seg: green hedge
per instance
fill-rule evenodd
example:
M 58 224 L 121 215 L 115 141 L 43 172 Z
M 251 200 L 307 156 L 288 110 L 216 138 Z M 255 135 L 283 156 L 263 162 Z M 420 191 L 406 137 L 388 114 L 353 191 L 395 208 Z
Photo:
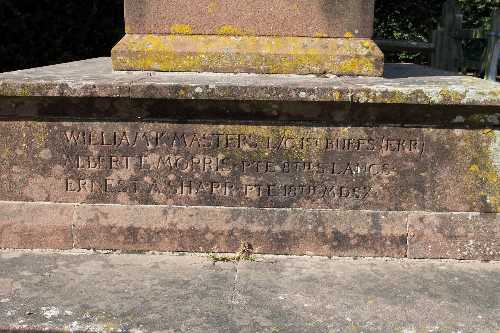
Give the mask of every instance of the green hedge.
M 413 0 L 409 1 L 393 0 L 377 0 L 376 13 L 376 37 L 384 39 L 398 39 L 431 42 L 432 32 L 437 26 L 441 17 L 442 7 L 444 0 Z M 467 28 L 478 28 L 489 29 L 493 9 L 500 6 L 500 0 L 457 0 L 464 15 L 464 23 Z M 389 61 L 411 61 L 419 63 L 429 63 L 428 57 L 420 54 L 402 54 L 390 55 L 387 57 Z M 481 50 L 471 50 L 477 54 L 481 54 Z
M 0 72 L 101 56 L 108 56 L 112 47 L 123 35 L 123 0 L 0 0 Z M 393 0 L 378 0 L 376 14 L 376 36 L 382 38 L 428 41 L 432 31 L 436 26 L 440 16 L 442 1 L 434 0 L 413 0 L 409 1 Z M 463 8 L 466 22 L 470 27 L 487 26 L 492 7 L 500 5 L 500 0 L 459 0 Z M 425 64 L 429 60 L 420 55 L 399 55 L 389 55 L 388 60 L 411 60 Z

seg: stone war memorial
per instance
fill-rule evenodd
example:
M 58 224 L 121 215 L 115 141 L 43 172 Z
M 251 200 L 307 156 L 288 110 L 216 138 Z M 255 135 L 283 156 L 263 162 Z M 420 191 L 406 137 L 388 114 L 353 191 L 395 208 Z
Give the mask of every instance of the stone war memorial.
M 374 0 L 195 0 L 125 0 L 125 35 L 110 52 L 112 56 L 0 74 L 0 248 L 31 249 L 74 249 L 233 253 L 244 244 L 258 254 L 499 260 L 500 256 L 500 84 L 411 64 L 384 64 L 384 56 L 373 40 Z
M 372 333 L 389 332 L 500 333 L 500 84 L 418 65 L 384 63 L 384 55 L 373 40 L 374 0 L 125 0 L 125 34 L 111 51 L 110 56 L 0 74 L 0 332 L 175 333 Z

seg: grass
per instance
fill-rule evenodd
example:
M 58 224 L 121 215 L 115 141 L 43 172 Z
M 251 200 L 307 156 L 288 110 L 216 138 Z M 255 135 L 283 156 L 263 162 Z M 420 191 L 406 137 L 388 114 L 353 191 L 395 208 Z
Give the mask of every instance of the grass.
M 222 262 L 228 262 L 251 261 L 256 261 L 256 259 L 253 255 L 253 247 L 247 242 L 241 241 L 240 246 L 237 252 L 233 255 L 220 255 L 213 253 L 208 253 L 208 257 L 213 263 Z

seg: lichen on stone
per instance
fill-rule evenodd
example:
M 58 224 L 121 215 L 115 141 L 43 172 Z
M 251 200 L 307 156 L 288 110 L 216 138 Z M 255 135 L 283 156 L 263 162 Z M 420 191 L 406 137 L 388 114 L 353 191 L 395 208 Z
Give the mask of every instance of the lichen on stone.
M 173 24 L 170 29 L 171 33 L 176 34 L 182 34 L 186 35 L 191 34 L 193 30 L 191 26 L 187 24 Z
M 237 72 L 283 74 L 319 74 L 330 73 L 340 75 L 348 75 L 377 76 L 382 74 L 383 55 L 375 46 L 369 47 L 373 42 L 365 40 L 356 40 L 320 38 L 233 36 L 246 33 L 232 26 L 224 26 L 219 29 L 220 35 L 216 36 L 194 35 L 187 36 L 175 35 L 128 35 L 113 49 L 113 64 L 116 70 L 140 70 L 210 72 Z M 186 28 L 176 30 L 186 33 Z

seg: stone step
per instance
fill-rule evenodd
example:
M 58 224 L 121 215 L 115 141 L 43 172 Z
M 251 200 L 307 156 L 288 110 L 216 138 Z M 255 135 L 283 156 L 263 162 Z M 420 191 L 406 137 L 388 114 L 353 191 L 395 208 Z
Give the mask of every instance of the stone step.
M 500 262 L 423 260 L 353 259 L 311 257 L 254 256 L 242 261 L 223 262 L 225 256 L 156 254 L 127 254 L 75 251 L 62 252 L 16 251 L 0 251 L 0 332 L 188 332 L 192 333 L 233 332 L 329 332 L 471 332 L 496 333 L 500 328 Z
M 0 202 L 0 248 L 25 249 L 80 249 L 146 251 L 231 252 L 236 251 L 242 242 L 250 245 L 255 253 L 268 254 L 367 257 L 473 259 L 500 260 L 500 225 L 497 214 L 475 213 L 383 212 L 373 211 L 290 209 L 262 209 L 246 207 L 178 207 L 168 206 L 73 204 L 56 203 Z

